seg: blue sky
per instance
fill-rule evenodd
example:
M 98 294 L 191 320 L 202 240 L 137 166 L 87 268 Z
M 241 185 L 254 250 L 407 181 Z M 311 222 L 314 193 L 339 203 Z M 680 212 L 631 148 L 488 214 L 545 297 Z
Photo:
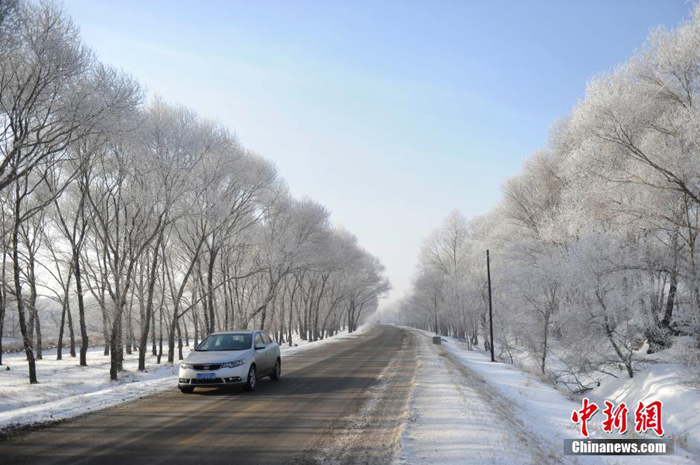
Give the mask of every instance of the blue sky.
M 244 145 L 274 161 L 295 195 L 312 197 L 333 211 L 333 221 L 355 233 L 364 247 L 382 259 L 395 289 L 389 299 L 397 298 L 408 288 L 422 239 L 455 207 L 469 217 L 487 212 L 498 202 L 502 181 L 517 173 L 525 157 L 545 145 L 549 128 L 556 119 L 566 115 L 583 94 L 587 80 L 627 59 L 645 40 L 650 30 L 659 25 L 673 27 L 686 18 L 692 5 L 685 0 L 419 1 L 121 1 L 65 0 L 66 9 L 80 27 L 85 40 L 104 61 L 132 73 L 153 93 L 186 105 L 231 127 Z

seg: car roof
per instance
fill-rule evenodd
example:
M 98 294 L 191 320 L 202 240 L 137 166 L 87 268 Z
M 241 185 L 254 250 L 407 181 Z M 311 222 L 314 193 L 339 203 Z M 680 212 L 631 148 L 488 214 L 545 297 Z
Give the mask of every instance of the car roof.
M 226 331 L 218 331 L 210 334 L 216 335 L 223 334 L 252 334 L 257 331 L 260 331 L 258 330 L 230 330 Z

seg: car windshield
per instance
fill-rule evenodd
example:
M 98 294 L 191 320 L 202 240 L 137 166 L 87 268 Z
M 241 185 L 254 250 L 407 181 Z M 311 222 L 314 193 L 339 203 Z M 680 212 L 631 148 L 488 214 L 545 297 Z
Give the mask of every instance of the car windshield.
M 196 347 L 195 351 L 226 351 L 245 350 L 251 348 L 252 334 L 219 334 L 217 335 L 210 335 Z

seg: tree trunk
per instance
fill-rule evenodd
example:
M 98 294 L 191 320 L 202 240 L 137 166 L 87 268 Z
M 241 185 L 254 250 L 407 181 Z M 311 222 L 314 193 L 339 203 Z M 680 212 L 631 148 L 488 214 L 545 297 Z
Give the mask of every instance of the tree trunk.
M 109 323 L 106 309 L 104 303 L 104 293 L 100 302 L 101 312 L 102 310 L 103 330 L 103 337 L 105 342 L 104 347 L 104 353 L 103 351 L 104 356 L 110 355 L 111 343 L 107 342 L 111 340 L 109 329 Z
M 129 305 L 127 309 L 126 316 L 126 343 L 125 348 L 128 355 L 132 354 L 132 336 L 133 332 L 132 325 L 132 321 L 133 299 L 134 295 L 132 292 Z
M 159 328 L 159 349 L 156 355 L 157 359 L 157 364 L 161 363 L 162 354 L 163 332 L 163 308 L 162 303 L 159 309 L 159 320 L 158 324 Z
M 110 380 L 117 380 L 118 372 L 122 370 L 122 353 L 121 348 L 122 344 L 121 340 L 122 336 L 122 320 L 121 309 L 117 308 L 115 314 L 111 330 L 111 334 L 109 339 L 110 353 Z
M 25 318 L 25 311 L 24 300 L 22 295 L 20 262 L 19 253 L 19 235 L 21 208 L 20 201 L 18 198 L 15 202 L 15 215 L 12 236 L 12 262 L 16 302 L 21 332 L 26 356 L 28 364 L 28 371 L 30 384 L 34 384 L 38 383 L 33 349 Z M 17 196 L 19 196 L 19 185 L 16 189 Z
M 174 363 L 175 345 L 175 337 L 178 326 L 177 321 L 174 317 L 173 322 L 169 325 L 168 330 L 168 363 Z
M 194 337 L 194 347 L 195 347 L 199 344 L 198 329 L 198 320 L 196 310 L 196 305 L 192 310 L 192 314 Z
M 29 306 L 32 313 L 35 324 L 36 334 L 36 342 L 35 351 L 37 360 L 43 359 L 42 346 L 42 341 L 41 324 L 37 307 L 37 300 L 38 296 L 36 284 L 35 267 L 35 258 L 33 253 L 29 253 L 29 279 L 30 295 Z
M 123 310 L 123 306 L 118 313 L 118 318 L 120 323 L 117 328 L 118 333 L 117 344 L 117 349 L 118 351 L 116 359 L 117 361 L 117 368 L 118 372 L 123 371 L 124 347 L 124 336 L 123 331 L 124 327 Z
M 208 332 L 209 334 L 215 331 L 215 319 L 214 296 L 214 288 L 213 284 L 214 266 L 215 265 L 217 250 L 211 250 L 209 262 L 208 266 L 207 287 L 207 296 L 209 311 L 209 325 Z
M 66 297 L 66 312 L 68 323 L 69 334 L 70 342 L 70 353 L 71 357 L 76 357 L 76 348 L 74 327 L 73 323 L 71 310 L 70 303 L 70 299 Z
M 6 269 L 7 251 L 4 247 L 4 242 L 3 240 L 2 257 L 2 270 L 0 270 L 1 275 L 0 290 L 0 365 L 2 365 L 2 356 L 3 352 L 2 339 L 4 331 L 4 322 L 7 305 Z M 2 236 L 5 236 L 4 227 L 2 231 Z
M 550 316 L 548 312 L 545 316 L 544 323 L 543 346 L 541 361 L 540 367 L 543 375 L 545 374 L 546 362 L 548 347 L 548 340 L 549 320 Z
M 162 304 L 159 309 L 159 348 L 157 356 L 157 364 L 161 363 L 163 343 L 163 309 Z
M 2 341 L 4 329 L 4 322 L 6 310 L 6 294 L 4 289 L 0 289 L 0 367 L 2 364 L 2 358 L 3 350 Z M 4 278 L 0 286 L 4 287 L 5 283 Z
M 262 310 L 261 314 L 261 318 L 260 329 L 263 330 L 265 329 L 265 325 L 267 313 L 266 309 L 268 308 L 266 307 Z
M 67 298 L 64 296 L 62 304 L 62 310 L 61 319 L 59 327 L 59 331 L 57 347 L 57 353 L 56 360 L 62 360 L 62 354 L 63 338 L 64 330 L 66 315 L 66 302 Z
M 28 314 L 28 333 L 30 341 L 32 341 L 32 346 L 33 348 L 35 338 L 34 333 L 35 335 L 35 314 L 32 310 L 29 303 L 25 301 L 25 308 Z
M 228 274 L 225 266 L 222 266 L 222 277 L 225 283 L 223 287 L 224 299 L 224 313 L 225 311 L 224 320 L 224 330 L 230 330 L 233 323 L 231 317 L 231 307 L 229 297 L 229 286 L 226 282 L 228 278 Z
M 161 235 L 157 244 L 153 251 L 153 259 L 150 264 L 145 314 L 142 317 L 141 325 L 142 327 L 139 348 L 139 360 L 138 371 L 145 371 L 145 356 L 147 349 L 149 331 L 154 318 L 153 304 L 157 277 L 159 247 L 162 235 Z M 155 324 L 153 324 L 153 350 L 154 356 L 156 351 L 155 342 Z
M 675 301 L 675 297 L 677 292 L 677 274 L 675 270 L 671 273 L 671 280 L 665 310 L 664 316 L 661 322 L 661 326 L 665 328 L 669 327 L 673 317 L 673 313 Z
M 183 360 L 184 356 L 183 355 L 183 347 L 181 329 L 180 320 L 178 320 L 177 328 L 178 344 L 178 358 L 179 360 Z
M 85 314 L 85 309 L 82 286 L 82 278 L 81 273 L 79 251 L 74 249 L 73 254 L 74 269 L 76 284 L 76 289 L 79 313 L 79 323 L 81 335 L 80 362 L 80 366 L 87 366 L 86 355 L 88 347 L 89 341 L 86 327 Z
M 151 331 L 152 351 L 152 355 L 155 356 L 157 355 L 156 328 L 155 319 L 155 313 L 156 312 L 152 311 L 151 318 Z
M 611 344 L 619 359 L 622 361 L 626 368 L 629 378 L 633 378 L 634 374 L 631 359 L 631 354 L 629 358 L 624 356 L 624 355 L 616 342 L 615 343 L 613 332 L 608 323 L 607 318 L 604 324 L 604 328 Z

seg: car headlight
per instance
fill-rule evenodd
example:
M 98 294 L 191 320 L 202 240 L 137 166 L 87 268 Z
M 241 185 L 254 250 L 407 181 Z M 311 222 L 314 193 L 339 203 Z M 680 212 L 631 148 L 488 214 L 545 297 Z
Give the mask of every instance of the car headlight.
M 185 369 L 192 369 L 193 367 L 193 365 L 189 363 L 181 363 L 180 366 L 180 368 Z
M 220 368 L 234 368 L 245 364 L 246 360 L 245 359 L 241 359 L 236 361 L 223 363 Z

